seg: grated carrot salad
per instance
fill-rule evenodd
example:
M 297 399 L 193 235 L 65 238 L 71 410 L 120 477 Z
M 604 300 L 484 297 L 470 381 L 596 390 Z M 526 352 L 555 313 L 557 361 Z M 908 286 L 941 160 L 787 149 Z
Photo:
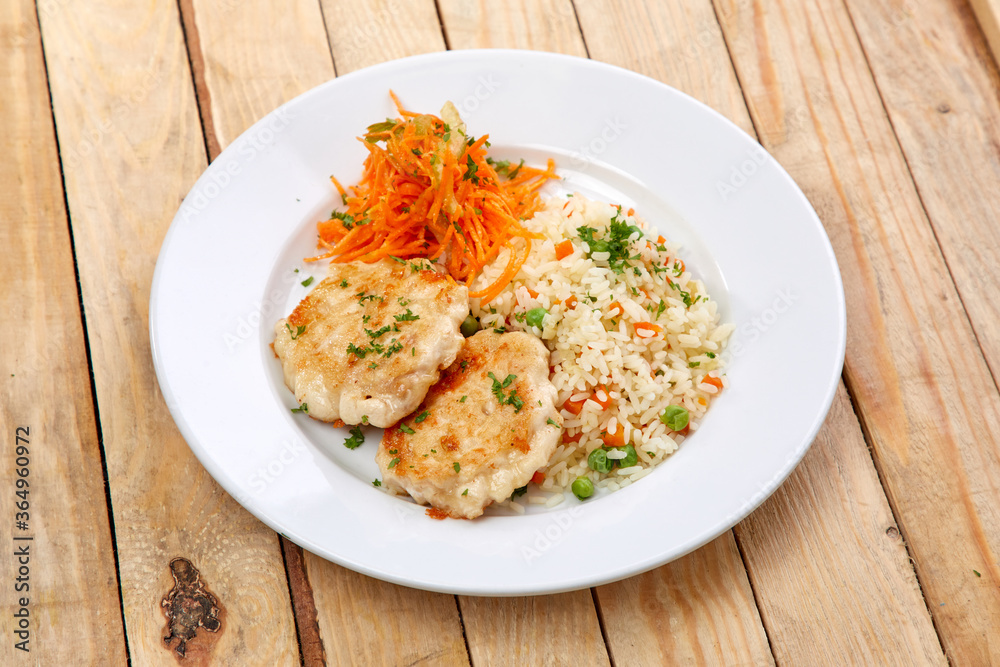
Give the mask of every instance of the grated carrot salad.
M 485 304 L 497 296 L 519 271 L 530 251 L 532 238 L 541 238 L 523 228 L 520 222 L 543 207 L 538 191 L 547 180 L 557 178 L 554 161 L 550 159 L 545 170 L 493 160 L 487 156 L 488 136 L 468 137 L 454 105 L 446 104 L 441 117 L 406 111 L 393 94 L 400 117 L 371 125 L 360 139 L 369 151 L 360 183 L 347 189 L 331 176 L 348 210 L 332 214 L 330 219 L 318 223 L 318 247 L 326 251 L 305 261 L 333 258 L 336 262 L 362 261 L 373 262 L 388 257 L 439 260 L 455 280 L 471 285 L 476 275 L 506 247 L 510 249 L 510 258 L 500 277 L 485 289 L 468 294 Z M 523 248 L 517 248 L 514 239 L 524 239 Z

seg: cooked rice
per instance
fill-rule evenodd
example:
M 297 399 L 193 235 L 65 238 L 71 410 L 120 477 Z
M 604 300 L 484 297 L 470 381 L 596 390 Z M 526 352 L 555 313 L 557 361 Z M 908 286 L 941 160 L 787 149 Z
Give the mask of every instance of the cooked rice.
M 558 404 L 586 399 L 579 416 L 563 407 L 564 436 L 550 460 L 540 489 L 555 494 L 540 502 L 555 507 L 577 477 L 588 477 L 597 486 L 614 491 L 642 478 L 680 446 L 686 436 L 669 430 L 658 418 L 668 405 L 683 405 L 690 413 L 689 431 L 693 433 L 719 390 L 701 382 L 706 375 L 721 377 L 722 351 L 734 325 L 720 325 L 716 302 L 710 299 L 702 283 L 691 276 L 668 241 L 635 233 L 629 236 L 628 256 L 636 257 L 618 274 L 609 266 L 609 252 L 586 253 L 590 250 L 577 231 L 583 225 L 600 231 L 595 238 L 604 238 L 613 217 L 648 231 L 644 221 L 611 205 L 586 199 L 578 194 L 564 199 L 553 199 L 524 226 L 545 238 L 533 242 L 531 254 L 510 285 L 483 310 L 478 299 L 472 299 L 472 311 L 483 326 L 528 331 L 540 336 L 550 351 L 551 378 L 559 393 Z M 586 461 L 590 452 L 603 445 L 602 433 L 615 433 L 623 426 L 625 442 L 635 446 L 638 463 L 603 474 L 592 470 Z M 473 283 L 474 291 L 492 283 L 506 267 L 509 251 L 505 250 Z M 525 313 L 538 306 L 548 310 L 540 328 L 527 325 Z M 573 254 L 556 261 L 555 245 L 567 239 L 573 239 Z M 664 331 L 635 330 L 635 323 L 657 323 Z M 624 449 L 609 449 L 609 459 L 624 458 Z M 571 310 L 564 304 L 572 295 L 578 300 Z M 607 389 L 607 396 L 595 396 L 600 384 Z M 613 301 L 622 306 L 608 312 Z

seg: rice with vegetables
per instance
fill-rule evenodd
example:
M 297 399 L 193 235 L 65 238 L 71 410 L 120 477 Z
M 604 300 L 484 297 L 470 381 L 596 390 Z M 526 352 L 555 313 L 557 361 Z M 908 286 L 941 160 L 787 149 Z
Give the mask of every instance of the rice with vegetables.
M 483 328 L 529 331 L 541 337 L 550 352 L 551 381 L 558 388 L 565 433 L 544 473 L 540 488 L 555 495 L 529 495 L 528 502 L 558 505 L 567 489 L 587 494 L 588 483 L 614 491 L 641 478 L 673 452 L 697 425 L 727 381 L 721 374 L 721 353 L 734 326 L 720 325 L 716 302 L 709 297 L 703 284 L 691 276 L 673 246 L 661 236 L 649 236 L 645 223 L 629 210 L 577 196 L 548 200 L 544 209 L 522 224 L 538 235 L 524 264 L 504 290 L 484 307 L 474 298 L 471 309 Z M 473 289 L 494 283 L 507 265 L 510 250 L 504 250 L 473 283 Z M 517 511 L 523 510 L 523 501 L 515 497 L 510 504 Z

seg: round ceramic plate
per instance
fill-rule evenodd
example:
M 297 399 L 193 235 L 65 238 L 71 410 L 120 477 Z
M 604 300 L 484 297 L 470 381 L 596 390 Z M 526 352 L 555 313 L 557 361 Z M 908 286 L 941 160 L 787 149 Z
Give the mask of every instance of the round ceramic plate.
M 730 528 L 771 494 L 804 455 L 826 415 L 839 380 L 845 347 L 845 306 L 840 275 L 831 247 L 815 212 L 791 178 L 755 141 L 711 109 L 672 88 L 629 71 L 583 59 L 523 51 L 464 51 L 407 58 L 346 75 L 295 98 L 251 127 L 213 162 L 186 197 L 164 241 L 153 282 L 150 321 L 154 361 L 162 393 L 186 441 L 213 477 L 249 511 L 299 545 L 343 566 L 392 582 L 436 591 L 489 595 L 539 594 L 587 587 L 640 573 L 690 552 Z M 368 429 L 364 446 L 351 451 L 342 446 L 347 432 L 291 412 L 297 403 L 282 383 L 279 365 L 272 352 L 273 327 L 309 290 L 300 283 L 326 269 L 301 260 L 315 252 L 315 226 L 339 202 L 328 176 L 352 184 L 360 175 L 366 151 L 357 139 L 367 125 L 396 114 L 388 90 L 393 89 L 409 109 L 436 114 L 447 99 L 456 103 L 472 135 L 489 134 L 494 158 L 523 158 L 536 165 L 553 156 L 564 180 L 547 186 L 547 195 L 574 192 L 635 208 L 658 232 L 683 246 L 680 255 L 719 303 L 723 321 L 737 324 L 727 351 L 729 385 L 692 436 L 653 473 L 631 486 L 581 502 L 571 496 L 554 508 L 532 505 L 525 516 L 490 512 L 475 521 L 433 520 L 422 507 L 374 488 L 379 430 Z

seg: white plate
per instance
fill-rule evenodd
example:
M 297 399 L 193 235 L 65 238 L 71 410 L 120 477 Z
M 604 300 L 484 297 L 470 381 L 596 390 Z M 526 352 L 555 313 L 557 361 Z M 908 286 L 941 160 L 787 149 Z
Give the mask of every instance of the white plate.
M 840 376 L 845 346 L 845 307 L 840 274 L 829 242 L 813 209 L 790 177 L 755 141 L 717 113 L 672 88 L 631 72 L 584 59 L 522 51 L 461 51 L 414 57 L 347 74 L 294 99 L 255 124 L 213 162 L 186 197 L 164 241 L 153 282 L 150 316 L 153 355 L 162 393 L 185 439 L 214 478 L 255 516 L 308 550 L 354 570 L 400 584 L 437 591 L 489 595 L 540 594 L 591 586 L 640 573 L 694 550 L 738 522 L 773 492 L 801 459 L 825 418 Z M 447 99 L 456 102 L 472 135 L 490 134 L 493 155 L 541 163 L 551 154 L 566 180 L 551 191 L 575 191 L 634 207 L 665 236 L 683 244 L 681 255 L 719 301 L 724 320 L 738 324 L 727 355 L 730 385 L 704 419 L 701 429 L 652 474 L 630 487 L 580 503 L 571 497 L 553 510 L 538 509 L 524 516 L 490 514 L 474 521 L 432 520 L 420 506 L 373 489 L 378 430 L 369 431 L 365 445 L 351 452 L 342 446 L 346 432 L 289 412 L 297 403 L 281 382 L 280 369 L 269 348 L 274 325 L 308 290 L 298 283 L 323 269 L 300 261 L 314 252 L 315 225 L 338 202 L 327 176 L 349 183 L 359 178 L 365 150 L 355 138 L 368 124 L 395 115 L 387 90 L 392 88 L 410 109 L 436 113 Z

